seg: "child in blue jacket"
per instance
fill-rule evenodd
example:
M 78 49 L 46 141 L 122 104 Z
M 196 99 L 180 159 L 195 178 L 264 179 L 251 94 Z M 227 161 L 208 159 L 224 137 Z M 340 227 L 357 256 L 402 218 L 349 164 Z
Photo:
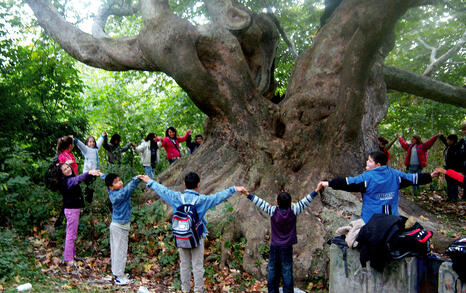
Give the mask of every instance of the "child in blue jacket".
M 130 281 L 124 273 L 126 263 L 128 243 L 128 236 L 130 228 L 131 208 L 131 195 L 137 187 L 142 178 L 142 175 L 135 176 L 125 187 L 118 174 L 113 173 L 107 174 L 109 175 L 102 174 L 101 177 L 108 189 L 110 202 L 113 204 L 112 220 L 110 227 L 111 266 L 113 275 L 115 276 L 115 285 L 126 285 L 130 283 Z
M 203 292 L 203 288 L 204 282 L 203 278 L 204 272 L 203 264 L 204 256 L 204 239 L 208 233 L 206 226 L 207 222 L 204 217 L 208 210 L 214 207 L 227 199 L 235 193 L 245 191 L 245 188 L 241 186 L 233 186 L 220 192 L 210 195 L 204 195 L 198 193 L 200 186 L 200 178 L 196 173 L 190 172 L 185 177 L 185 190 L 183 194 L 179 192 L 171 190 L 151 179 L 146 175 L 140 178 L 147 183 L 147 187 L 152 189 L 165 201 L 171 206 L 174 212 L 183 204 L 182 195 L 184 198 L 184 202 L 191 203 L 195 199 L 195 205 L 199 218 L 202 222 L 204 232 L 199 243 L 198 247 L 190 249 L 182 248 L 178 248 L 180 259 L 180 276 L 182 284 L 182 288 L 183 292 L 190 292 L 191 268 L 191 263 L 194 277 L 194 292 Z
M 291 205 L 291 195 L 285 191 L 278 194 L 275 207 L 271 205 L 257 196 L 249 193 L 247 191 L 243 192 L 255 205 L 271 217 L 271 237 L 270 252 L 268 266 L 268 276 L 267 280 L 269 293 L 279 293 L 280 276 L 283 281 L 283 293 L 291 293 L 294 291 L 293 270 L 293 245 L 297 243 L 296 220 L 298 215 L 306 209 L 319 191 L 323 188 L 320 184 L 317 189 L 295 204 Z
M 361 192 L 363 197 L 361 217 L 366 225 L 374 214 L 389 214 L 398 216 L 398 193 L 399 189 L 413 184 L 420 185 L 429 183 L 433 180 L 429 173 L 406 173 L 387 167 L 387 157 L 384 152 L 376 151 L 370 154 L 366 163 L 366 172 L 355 177 L 337 178 L 330 181 L 322 181 L 318 184 L 324 187 L 330 187 L 337 190 L 343 190 L 353 192 Z

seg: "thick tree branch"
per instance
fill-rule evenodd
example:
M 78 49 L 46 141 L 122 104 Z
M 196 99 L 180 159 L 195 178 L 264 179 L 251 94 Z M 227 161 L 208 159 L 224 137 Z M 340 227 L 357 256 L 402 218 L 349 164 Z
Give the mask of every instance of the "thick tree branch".
M 434 80 L 428 77 L 413 73 L 406 70 L 389 66 L 385 66 L 383 71 L 386 84 L 388 89 L 409 93 L 418 96 L 434 100 L 442 103 L 446 103 L 460 107 L 466 108 L 466 88 L 453 86 L 449 84 Z
M 58 42 L 65 51 L 78 60 L 88 65 L 108 70 L 129 70 L 133 69 L 140 70 L 156 70 L 155 66 L 146 61 L 137 46 L 137 38 L 128 38 L 110 39 L 108 38 L 98 39 L 78 29 L 74 26 L 66 21 L 48 1 L 42 0 L 26 0 L 36 16 L 40 25 Z
M 98 14 L 94 17 L 94 21 L 92 29 L 92 33 L 94 37 L 100 38 L 109 37 L 105 31 L 105 27 L 107 20 L 110 15 L 127 16 L 135 14 L 139 9 L 139 5 L 131 6 L 125 6 L 124 4 L 117 7 L 113 0 L 109 0 L 104 2 L 100 8 Z
M 431 50 L 430 63 L 422 75 L 429 76 L 449 59 L 455 56 L 463 47 L 466 42 L 466 30 L 460 40 L 458 40 L 457 44 L 451 48 L 444 54 L 437 58 L 437 53 L 439 48 L 429 45 L 420 38 L 418 38 L 419 42 L 425 47 L 430 50 Z
M 244 29 L 248 27 L 251 23 L 251 17 L 249 13 L 238 8 L 233 5 L 231 0 L 204 0 L 208 13 L 214 22 L 229 30 L 235 31 Z

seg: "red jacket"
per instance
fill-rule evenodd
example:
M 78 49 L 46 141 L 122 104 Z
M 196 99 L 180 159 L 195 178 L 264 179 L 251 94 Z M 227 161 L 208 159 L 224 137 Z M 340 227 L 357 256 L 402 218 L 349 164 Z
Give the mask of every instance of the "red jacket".
M 439 135 L 432 136 L 429 140 L 422 144 L 417 144 L 417 152 L 420 164 L 421 169 L 422 168 L 426 167 L 427 163 L 427 152 L 433 145 L 437 139 Z M 404 139 L 400 137 L 399 141 L 401 145 L 407 152 L 407 153 L 404 164 L 408 167 L 410 161 L 411 151 L 411 150 L 414 146 L 414 144 L 410 144 L 406 143 Z
M 167 137 L 163 138 L 162 145 L 163 146 L 165 150 L 167 155 L 167 159 L 170 160 L 174 158 L 181 157 L 181 155 L 179 151 L 179 142 L 185 142 L 188 136 L 188 132 L 186 132 L 186 135 L 182 137 L 176 137 L 175 141 L 177 146 L 175 147 L 171 140 Z
M 70 165 L 73 171 L 75 176 L 77 176 L 79 175 L 78 166 L 77 164 L 74 156 L 70 151 L 66 150 L 61 153 L 60 153 L 58 157 L 59 163 L 64 163 L 69 160 L 73 161 Z
M 446 170 L 446 175 L 450 176 L 452 178 L 461 182 L 464 182 L 464 175 L 451 169 L 447 169 L 449 170 Z

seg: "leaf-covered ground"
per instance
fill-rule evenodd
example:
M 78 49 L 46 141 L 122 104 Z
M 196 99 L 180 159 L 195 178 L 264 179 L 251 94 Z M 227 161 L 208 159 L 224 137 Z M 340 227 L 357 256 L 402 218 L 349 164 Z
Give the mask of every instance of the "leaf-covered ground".
M 35 229 L 34 236 L 25 239 L 30 254 L 34 259 L 31 269 L 38 271 L 41 277 L 34 280 L 27 279 L 18 274 L 14 279 L 4 284 L 0 284 L 0 290 L 13 291 L 18 284 L 32 282 L 34 292 L 135 292 L 142 286 L 153 292 L 179 292 L 180 287 L 178 261 L 178 254 L 171 240 L 170 225 L 164 216 L 162 206 L 149 199 L 132 208 L 136 218 L 132 224 L 127 265 L 127 270 L 134 281 L 132 285 L 116 287 L 111 280 L 111 273 L 107 231 L 109 222 L 108 213 L 98 213 L 99 209 L 86 211 L 90 214 L 81 218 L 80 229 L 84 228 L 87 232 L 79 231 L 76 246 L 78 256 L 87 255 L 81 258 L 75 267 L 66 267 L 61 264 L 63 249 L 64 226 L 55 231 Z M 221 230 L 214 232 L 206 243 L 205 256 L 205 292 L 266 292 L 266 279 L 256 280 L 253 276 L 241 271 L 241 263 L 246 239 L 231 244 L 230 267 L 220 268 Z M 447 228 L 439 231 L 452 240 L 466 234 L 466 202 L 448 203 L 442 191 L 426 189 L 414 198 L 408 190 L 404 191 L 406 197 L 436 216 Z M 326 292 L 325 284 L 320 280 L 310 282 L 303 289 L 307 292 Z M 428 214 L 418 216 L 427 219 Z M 50 218 L 50 224 L 54 222 L 56 218 Z

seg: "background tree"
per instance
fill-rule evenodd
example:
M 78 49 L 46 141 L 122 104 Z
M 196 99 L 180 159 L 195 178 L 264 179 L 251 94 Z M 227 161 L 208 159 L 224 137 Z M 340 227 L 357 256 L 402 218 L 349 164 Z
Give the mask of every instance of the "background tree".
M 191 170 L 201 173 L 203 192 L 210 192 L 232 184 L 245 184 L 252 190 L 272 202 L 278 190 L 285 189 L 297 197 L 311 190 L 319 179 L 337 175 L 347 175 L 359 172 L 368 152 L 376 147 L 377 126 L 383 118 L 387 109 L 386 82 L 391 89 L 409 90 L 420 79 L 413 74 L 408 81 L 397 79 L 401 72 L 394 69 L 384 72 L 383 62 L 393 45 L 393 32 L 396 22 L 408 9 L 425 3 L 425 1 L 342 1 L 315 36 L 311 46 L 305 49 L 296 61 L 284 96 L 274 100 L 277 85 L 274 78 L 274 66 L 279 38 L 277 27 L 271 16 L 257 12 L 248 0 L 240 4 L 226 0 L 218 1 L 204 0 L 205 10 L 212 21 L 202 26 L 196 26 L 171 10 L 168 1 L 142 0 L 139 4 L 142 19 L 140 30 L 131 37 L 109 38 L 104 25 L 111 14 L 123 15 L 135 11 L 133 3 L 126 2 L 102 11 L 94 36 L 82 32 L 64 20 L 50 4 L 42 0 L 28 0 L 42 26 L 73 57 L 89 65 L 115 71 L 136 70 L 161 71 L 172 77 L 190 97 L 198 108 L 208 116 L 205 129 L 206 143 L 188 160 L 181 160 L 160 176 L 162 183 L 178 188 L 182 186 L 182 175 Z M 344 219 L 333 216 L 331 211 L 339 204 L 354 212 L 354 204 L 333 197 L 316 200 L 311 213 L 302 217 L 298 225 L 302 237 L 296 249 L 298 256 L 296 264 L 298 281 L 304 279 L 310 270 L 318 275 L 325 262 L 325 256 L 321 253 L 324 240 Z M 227 230 L 225 241 L 245 236 L 247 241 L 243 265 L 249 271 L 264 272 L 264 266 L 257 267 L 259 244 L 265 239 L 268 224 L 247 201 L 236 198 L 239 202 L 234 212 L 236 219 Z M 464 89 L 453 88 L 448 93 L 437 90 L 434 98 L 465 106 Z

